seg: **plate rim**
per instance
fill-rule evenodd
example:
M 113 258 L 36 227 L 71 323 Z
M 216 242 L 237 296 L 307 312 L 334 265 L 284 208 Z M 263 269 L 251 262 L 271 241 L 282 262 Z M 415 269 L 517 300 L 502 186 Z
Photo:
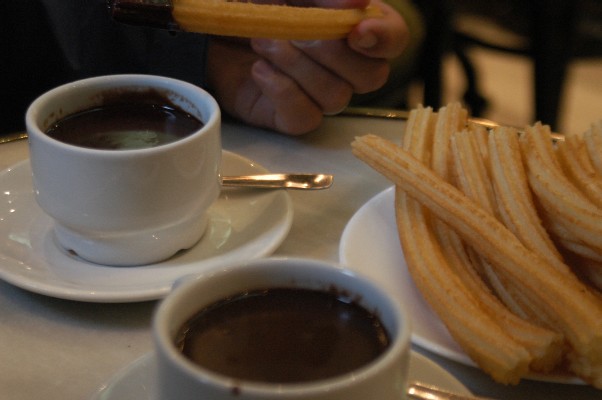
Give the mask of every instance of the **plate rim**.
M 156 352 L 152 350 L 140 356 L 139 356 L 127 365 L 120 368 L 104 382 L 100 385 L 92 395 L 90 400 L 116 400 L 111 395 L 111 390 L 115 390 L 121 384 L 132 374 L 140 373 L 140 369 L 154 368 L 155 366 L 150 364 L 155 362 Z M 432 382 L 426 379 L 420 381 L 427 383 L 433 384 L 462 395 L 472 395 L 471 391 L 457 378 L 451 373 L 426 356 L 410 348 L 410 365 L 409 378 L 412 379 L 412 368 L 415 373 L 418 368 L 424 369 L 428 368 L 431 372 L 436 371 L 438 375 L 445 377 L 446 383 L 436 382 Z M 143 388 L 148 396 L 144 398 L 136 397 L 140 400 L 153 400 L 155 396 L 153 395 L 154 390 L 149 373 L 144 374 L 150 381 L 141 383 L 149 383 L 149 385 L 136 385 Z
M 343 265 L 353 270 L 361 272 L 356 265 L 348 259 L 347 250 L 347 245 L 359 218 L 369 211 L 375 212 L 375 205 L 388 200 L 388 197 L 394 196 L 395 188 L 395 184 L 381 191 L 376 194 L 368 200 L 355 212 L 346 225 L 343 231 L 339 245 L 339 262 Z M 434 341 L 420 335 L 413 331 L 411 337 L 411 342 L 420 348 L 447 359 L 468 366 L 479 369 L 478 365 L 459 347 L 459 351 L 449 347 L 444 343 Z M 587 384 L 581 379 L 574 376 L 552 375 L 548 375 L 533 373 L 523 378 L 535 381 L 565 384 L 582 385 Z M 438 317 L 423 298 L 419 299 L 429 308 L 431 314 L 440 321 Z M 452 341 L 457 344 L 445 326 L 443 326 Z M 404 257 L 401 246 L 398 247 L 402 258 Z M 413 326 L 415 324 L 414 317 L 412 319 Z

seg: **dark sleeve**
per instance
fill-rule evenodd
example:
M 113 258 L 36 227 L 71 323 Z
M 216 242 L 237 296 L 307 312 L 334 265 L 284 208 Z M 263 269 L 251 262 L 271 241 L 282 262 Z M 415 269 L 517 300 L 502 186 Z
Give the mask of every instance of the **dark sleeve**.
M 0 37 L 1 55 L 0 93 L 11 95 L 10 105 L 1 107 L 0 133 L 24 129 L 24 114 L 31 101 L 48 89 L 81 78 L 108 74 L 129 73 L 155 74 L 182 79 L 201 86 L 205 85 L 206 36 L 192 33 L 172 33 L 162 30 L 128 26 L 112 21 L 108 13 L 106 0 L 19 0 L 0 2 L 0 23 L 4 32 Z

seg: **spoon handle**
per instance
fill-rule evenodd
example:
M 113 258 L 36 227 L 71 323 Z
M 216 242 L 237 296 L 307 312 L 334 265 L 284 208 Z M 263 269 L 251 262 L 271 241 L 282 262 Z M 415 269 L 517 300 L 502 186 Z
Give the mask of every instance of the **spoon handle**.
M 7 143 L 20 140 L 27 139 L 28 137 L 27 133 L 23 132 L 13 132 L 4 135 L 0 135 L 0 144 Z
M 325 189 L 331 186 L 333 181 L 333 176 L 325 174 L 264 174 L 260 175 L 234 176 L 226 176 L 222 177 L 222 186 L 248 187 L 270 189 L 276 189 L 280 188 L 291 189 L 301 189 L 310 190 Z
M 477 397 L 469 395 L 464 395 L 450 392 L 441 388 L 419 382 L 411 382 L 407 391 L 409 399 L 422 400 L 493 400 L 482 397 Z

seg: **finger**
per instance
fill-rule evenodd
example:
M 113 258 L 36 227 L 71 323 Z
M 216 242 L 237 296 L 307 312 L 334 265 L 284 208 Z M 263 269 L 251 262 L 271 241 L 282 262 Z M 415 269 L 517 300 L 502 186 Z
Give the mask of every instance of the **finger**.
M 313 60 L 304 53 L 286 41 L 262 40 L 252 40 L 253 49 L 268 60 L 285 74 L 292 78 L 305 93 L 320 107 L 323 112 L 328 114 L 338 112 L 348 104 L 354 92 L 353 86 L 346 80 L 336 75 L 331 71 Z
M 323 116 L 321 108 L 310 99 L 305 94 L 291 78 L 280 72 L 267 62 L 259 59 L 252 67 L 253 78 L 262 94 L 253 101 L 249 102 L 247 113 L 253 115 L 256 123 L 287 134 L 296 135 L 306 133 L 317 128 L 321 123 Z
M 408 26 L 400 15 L 389 5 L 378 2 L 376 4 L 383 10 L 383 18 L 369 18 L 359 23 L 348 36 L 348 44 L 351 48 L 359 53 L 369 57 L 384 58 L 391 59 L 399 56 L 407 46 L 409 42 L 409 33 Z
M 344 40 L 337 40 L 333 41 L 296 41 L 290 42 L 296 47 L 317 63 L 349 83 L 353 87 L 353 92 L 359 94 L 373 91 L 381 87 L 386 81 L 389 75 L 390 69 L 388 61 L 383 58 L 377 58 L 367 57 L 350 48 Z

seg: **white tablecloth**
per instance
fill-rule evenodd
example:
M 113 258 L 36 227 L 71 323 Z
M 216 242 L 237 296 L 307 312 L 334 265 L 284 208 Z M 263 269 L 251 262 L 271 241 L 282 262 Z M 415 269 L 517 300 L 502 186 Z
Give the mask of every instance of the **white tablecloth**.
M 28 292 L 0 281 L 0 400 L 76 400 L 87 399 L 116 372 L 151 350 L 150 322 L 156 302 L 117 304 L 86 303 L 57 299 Z M 299 256 L 338 261 L 338 245 L 344 226 L 361 205 L 391 184 L 351 154 L 349 143 L 358 135 L 373 133 L 392 139 L 399 138 L 403 128 L 402 121 L 367 118 L 331 117 L 314 133 L 300 137 L 289 137 L 229 122 L 223 123 L 223 148 L 249 158 L 274 171 L 322 172 L 335 174 L 335 184 L 329 190 L 308 192 L 290 191 L 294 206 L 294 222 L 289 235 L 275 254 L 285 256 Z M 415 348 L 449 371 L 476 394 L 502 399 L 587 399 L 602 398 L 602 393 L 586 386 L 524 381 L 519 386 L 507 387 L 495 383 L 480 371 Z M 0 145 L 0 170 L 28 157 L 26 141 Z

